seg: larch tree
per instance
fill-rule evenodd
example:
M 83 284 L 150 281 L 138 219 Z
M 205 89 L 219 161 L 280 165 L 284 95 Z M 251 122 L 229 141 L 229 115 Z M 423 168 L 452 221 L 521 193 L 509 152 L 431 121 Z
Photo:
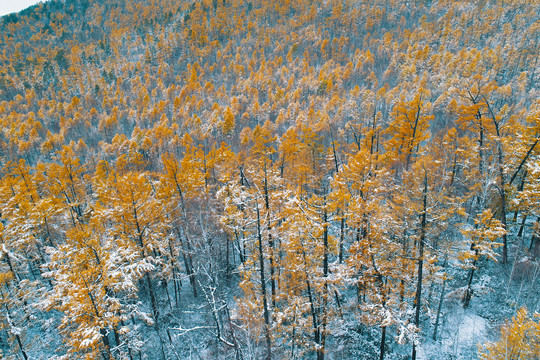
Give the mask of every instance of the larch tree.
M 538 358 L 540 355 L 540 322 L 538 314 L 529 315 L 526 308 L 520 308 L 510 322 L 509 320 L 501 327 L 501 339 L 496 342 L 484 344 L 483 348 L 480 349 L 480 358 L 487 360 L 501 360 L 510 359 L 521 360 Z
M 192 287 L 194 296 L 197 297 L 197 288 L 194 265 L 194 246 L 193 241 L 190 237 L 190 224 L 192 219 L 188 210 L 189 203 L 197 198 L 203 199 L 205 179 L 200 157 L 201 149 L 193 144 L 191 139 L 187 137 L 184 142 L 186 148 L 182 158 L 178 160 L 174 155 L 166 154 L 162 155 L 163 171 L 161 175 L 158 196 L 167 212 L 171 228 L 180 246 L 175 246 L 171 243 L 168 244 L 175 293 L 175 297 L 179 296 L 177 287 L 178 279 L 176 273 L 177 261 L 174 248 L 179 248 L 182 255 L 184 266 Z
M 95 206 L 95 217 L 107 226 L 108 235 L 114 239 L 121 259 L 121 266 L 126 273 L 141 284 L 139 296 L 145 295 L 150 301 L 151 316 L 149 321 L 154 327 L 158 335 L 160 326 L 160 311 L 155 281 L 163 266 L 168 263 L 167 256 L 169 251 L 167 238 L 170 231 L 167 223 L 163 221 L 164 213 L 156 196 L 154 183 L 157 182 L 147 173 L 140 173 L 128 171 L 123 173 L 103 161 L 97 168 L 93 180 L 93 184 L 98 197 L 98 201 Z
M 122 269 L 122 259 L 117 249 L 117 244 L 113 236 L 107 234 L 99 218 L 92 218 L 89 224 L 79 224 L 67 231 L 65 243 L 48 251 L 51 258 L 46 276 L 53 280 L 53 290 L 49 293 L 45 307 L 49 309 L 57 309 L 63 313 L 61 329 L 65 335 L 69 351 L 74 356 L 82 356 L 88 359 L 95 359 L 101 355 L 106 359 L 131 355 L 133 348 L 128 339 L 136 337 L 132 327 L 125 325 L 131 316 L 148 317 L 136 305 L 137 292 L 136 277 Z
M 399 308 L 400 303 L 398 287 L 400 281 L 398 261 L 398 256 L 400 252 L 400 244 L 393 239 L 392 228 L 393 220 L 390 215 L 391 207 L 385 205 L 386 199 L 392 189 L 390 173 L 385 167 L 381 166 L 379 153 L 371 153 L 370 147 L 366 147 L 361 150 L 349 156 L 347 162 L 340 173 L 334 179 L 336 189 L 340 188 L 339 183 L 349 191 L 349 205 L 346 212 L 347 222 L 350 228 L 351 244 L 346 261 L 349 269 L 344 275 L 356 286 L 358 314 L 360 322 L 366 326 L 377 326 L 381 328 L 381 336 L 379 358 L 383 360 L 385 353 L 387 327 L 400 322 Z

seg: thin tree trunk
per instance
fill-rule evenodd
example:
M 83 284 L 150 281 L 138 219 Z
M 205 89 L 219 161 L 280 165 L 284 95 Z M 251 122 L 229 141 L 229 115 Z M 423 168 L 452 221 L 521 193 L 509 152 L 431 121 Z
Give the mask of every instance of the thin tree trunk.
M 4 302 L 5 314 L 6 316 L 9 324 L 11 324 L 11 314 L 9 309 L 5 300 L 6 298 L 3 292 L 1 290 L 0 293 L 1 297 L 2 295 L 3 304 Z M 19 334 L 15 334 L 15 337 L 17 341 L 20 350 L 24 359 L 24 360 L 28 360 L 28 357 L 22 343 L 22 341 Z M 6 282 L 6 286 L 7 288 L 7 284 Z M 9 293 L 9 288 L 8 291 Z
M 436 341 L 437 337 L 438 328 L 440 319 L 440 315 L 444 298 L 446 283 L 446 278 L 443 276 L 441 293 L 437 310 L 435 325 L 434 324 L 433 340 Z M 447 255 L 446 254 L 445 259 L 443 265 L 443 270 L 444 270 L 446 263 L 447 259 Z
M 505 231 L 502 236 L 503 236 L 503 248 L 502 263 L 507 265 L 508 259 L 508 240 L 507 233 L 508 229 L 507 225 L 506 212 L 507 207 L 506 202 L 505 184 L 504 175 L 502 153 L 502 149 L 500 144 L 498 145 L 499 171 L 500 190 L 501 202 L 501 222 L 503 227 Z
M 187 231 L 183 230 L 186 238 L 186 246 L 184 246 L 180 232 L 180 231 L 176 226 L 175 229 L 182 248 L 188 252 L 187 257 L 185 251 L 183 255 L 185 267 L 188 274 L 189 279 L 192 286 L 193 292 L 195 299 L 198 296 L 195 275 L 193 268 L 192 250 L 190 245 L 190 241 L 187 235 Z M 179 196 L 182 213 L 182 216 L 184 223 L 187 223 L 187 216 L 185 206 L 183 193 L 176 172 L 173 172 L 173 179 L 175 183 L 178 196 Z M 208 185 L 208 180 L 205 175 L 205 180 L 206 188 Z M 206 158 L 204 158 L 205 174 L 206 172 Z
M 507 264 L 508 260 L 508 241 L 507 234 L 506 205 L 505 180 L 504 174 L 503 153 L 502 145 L 500 138 L 500 122 L 497 122 L 495 115 L 489 103 L 485 97 L 484 97 L 489 111 L 491 115 L 493 124 L 494 124 L 497 136 L 497 155 L 499 182 L 499 189 L 501 200 L 501 210 L 500 219 L 503 227 L 505 231 L 503 234 L 502 264 Z
M 419 243 L 418 275 L 417 287 L 415 299 L 415 325 L 418 329 L 420 321 L 421 297 L 422 288 L 423 266 L 424 246 L 426 231 L 427 203 L 427 174 L 425 171 L 424 176 L 423 205 L 423 210 L 421 216 L 421 231 Z M 416 343 L 413 342 L 412 360 L 416 360 Z
M 20 336 L 21 335 L 16 334 L 15 336 L 20 350 L 22 355 L 24 359 L 24 360 L 28 360 L 28 357 L 23 347 L 22 342 Z
M 510 179 L 509 184 L 510 185 L 512 185 L 513 182 L 516 178 L 519 172 L 527 161 L 534 149 L 540 140 L 540 139 L 536 139 L 534 143 L 532 144 L 524 158 L 522 160 L 517 169 L 514 173 Z
M 111 355 L 110 342 L 105 328 L 100 328 L 100 333 L 102 341 L 104 345 L 105 350 L 104 354 L 102 351 L 102 355 L 106 360 L 111 359 Z M 89 297 L 91 301 L 92 306 L 94 310 L 96 318 L 101 319 L 101 316 L 97 307 L 97 304 L 85 278 L 83 276 L 82 278 L 85 284 L 87 290 L 87 294 Z
M 537 245 L 539 238 L 538 233 L 536 229 L 537 228 L 540 226 L 540 217 L 537 217 L 537 218 L 534 228 L 533 226 L 533 231 L 530 244 L 529 251 L 533 251 L 536 257 L 540 255 L 540 252 L 536 251 L 538 246 Z
M 146 272 L 144 275 L 150 298 L 151 304 L 155 325 L 156 331 L 158 328 L 158 319 L 159 315 L 156 298 L 152 284 L 149 272 Z M 143 234 L 139 222 L 136 205 L 134 200 L 133 189 L 131 195 L 133 210 L 133 214 L 136 227 L 137 231 L 137 236 L 138 244 L 141 250 L 141 254 L 142 258 L 146 258 L 145 243 L 144 245 Z
M 271 232 L 272 228 L 271 225 L 270 206 L 268 186 L 267 175 L 266 161 L 265 159 L 264 174 L 265 172 L 264 185 L 265 208 L 266 210 L 266 221 L 268 237 L 269 248 L 270 256 L 270 272 L 271 294 L 271 300 L 273 308 L 277 307 L 276 306 L 276 298 L 277 294 L 275 276 L 275 263 L 274 254 L 275 250 L 274 247 L 274 243 Z
M 472 296 L 472 283 L 474 274 L 476 269 L 476 264 L 478 255 L 478 251 L 479 250 L 475 249 L 475 256 L 472 264 L 472 268 L 470 269 L 469 278 L 466 291 L 465 292 L 463 303 L 463 307 L 466 308 L 468 307 Z M 471 246 L 471 250 L 473 249 L 475 245 L 473 243 Z
M 158 322 L 159 314 L 159 313 L 157 305 L 157 302 L 155 294 L 149 272 L 146 272 L 144 275 L 150 298 L 151 302 L 151 306 L 155 324 L 154 325 L 157 330 L 159 326 Z
M 244 264 L 245 260 L 245 257 L 243 252 L 244 248 L 244 247 L 238 233 L 237 229 L 235 228 L 236 247 L 239 255 L 239 259 L 241 264 Z
M 343 209 L 342 212 L 342 217 L 340 223 L 340 229 L 339 248 L 338 260 L 341 265 L 343 262 L 344 240 L 344 234 L 345 222 L 345 218 L 343 214 Z
M 192 287 L 193 293 L 196 299 L 198 295 L 197 286 L 193 264 L 193 251 L 191 246 L 191 242 L 189 238 L 185 229 L 183 231 L 185 238 L 185 245 L 180 236 L 179 238 L 182 246 L 186 251 L 187 250 L 184 254 L 184 261 L 190 282 Z
M 102 328 L 101 327 L 100 332 L 103 343 L 105 347 L 105 352 L 101 353 L 105 360 L 106 359 L 111 359 L 110 347 L 110 343 L 109 339 L 107 335 L 106 329 Z
M 243 358 L 240 346 L 239 346 L 237 337 L 233 328 L 233 325 L 228 305 L 226 303 L 225 305 L 225 309 L 227 318 L 229 325 L 229 330 L 231 337 L 233 340 L 233 342 L 235 350 L 236 360 L 242 360 Z
M 524 188 L 525 180 L 527 175 L 527 171 L 524 171 L 521 181 L 517 189 L 519 191 L 517 192 L 522 192 Z M 513 222 L 517 224 L 517 220 L 519 211 L 517 208 L 514 213 Z M 523 225 L 524 225 L 524 222 L 522 222 L 522 225 L 520 229 L 520 234 L 518 234 L 518 237 L 521 237 Z M 523 215 L 525 219 L 526 221 L 527 215 Z
M 319 332 L 320 340 L 320 347 L 318 348 L 317 357 L 318 360 L 324 360 L 325 352 L 326 331 L 327 319 L 327 313 L 328 293 L 329 293 L 327 280 L 329 272 L 329 262 L 328 257 L 329 253 L 328 248 L 328 218 L 326 206 L 326 196 L 324 202 L 323 223 L 324 221 L 323 242 L 324 251 L 323 258 L 323 266 L 324 288 L 323 301 L 322 312 L 323 310 L 322 319 L 322 331 Z
M 164 280 L 163 278 L 162 283 L 162 288 L 165 290 L 167 297 L 170 309 L 172 312 L 173 308 L 172 303 L 168 287 L 168 283 L 165 278 Z
M 523 233 L 525 226 L 526 221 L 528 217 L 529 216 L 525 214 L 524 216 L 523 214 L 523 218 L 521 223 L 520 226 L 517 236 L 521 238 L 523 235 Z
M 317 346 L 316 352 L 317 356 L 317 360 L 324 360 L 324 349 L 321 345 L 321 338 L 320 325 L 317 316 L 317 311 L 315 306 L 313 293 L 310 280 L 310 275 L 306 269 L 307 267 L 307 262 L 305 250 L 303 247 L 302 252 L 305 266 L 304 270 L 304 274 L 306 279 L 306 283 L 311 316 L 312 318 L 312 323 L 314 334 L 314 341 Z
M 191 253 L 191 246 L 185 245 L 182 239 L 182 235 L 180 229 L 177 227 L 175 227 L 179 242 L 183 250 L 183 259 L 185 268 L 192 287 L 193 292 L 195 299 L 198 296 L 197 287 L 194 270 L 193 269 L 193 265 Z M 186 235 L 186 243 L 189 244 L 189 240 L 187 237 L 187 233 L 184 231 Z
M 230 277 L 230 242 L 229 235 L 230 234 L 226 233 L 226 277 L 229 281 Z
M 266 287 L 265 273 L 264 266 L 264 257 L 262 241 L 262 237 L 260 219 L 260 214 L 258 206 L 256 202 L 257 224 L 258 245 L 259 251 L 260 279 L 261 279 L 261 289 L 263 300 L 263 312 L 265 323 L 265 333 L 267 352 L 266 356 L 266 360 L 270 360 L 272 358 L 271 349 L 270 324 L 270 319 L 267 300 Z
M 406 166 L 406 170 L 408 171 L 410 166 L 410 162 L 413 154 L 414 146 L 414 142 L 416 135 L 418 124 L 420 119 L 421 109 L 421 95 L 417 106 L 417 111 L 415 116 L 415 120 L 413 128 L 413 133 L 409 143 L 410 143 L 410 149 L 407 149 Z
M 380 347 L 380 355 L 379 360 L 384 360 L 385 350 L 385 346 L 386 332 L 387 328 L 388 327 L 384 326 L 382 328 L 381 340 Z
M 312 323 L 314 331 L 314 342 L 318 345 L 320 345 L 320 329 L 317 318 L 317 314 L 315 308 L 313 295 L 310 282 L 306 272 L 306 282 L 308 294 L 308 298 L 310 303 L 310 309 L 312 317 Z M 317 360 L 324 360 L 324 350 L 321 354 L 321 350 L 320 347 L 317 347 L 316 354 L 317 352 Z

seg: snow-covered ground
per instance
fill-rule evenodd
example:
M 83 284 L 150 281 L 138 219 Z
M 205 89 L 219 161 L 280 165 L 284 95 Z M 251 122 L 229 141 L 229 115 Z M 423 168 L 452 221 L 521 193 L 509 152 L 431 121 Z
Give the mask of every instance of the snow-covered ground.
M 419 347 L 418 360 L 428 360 L 437 358 L 442 359 L 476 359 L 476 351 L 478 344 L 483 344 L 488 341 L 492 340 L 489 329 L 492 327 L 488 320 L 480 316 L 470 309 L 464 309 L 458 304 L 451 304 L 451 310 L 446 315 L 446 322 L 440 334 L 439 341 L 423 344 Z
M 475 307 L 464 309 L 459 299 L 454 299 L 450 296 L 446 301 L 445 309 L 441 319 L 437 341 L 432 341 L 433 327 L 425 324 L 422 341 L 417 348 L 417 360 L 472 360 L 478 359 L 478 348 L 484 344 L 498 339 L 501 320 L 495 318 L 489 319 L 482 316 Z M 379 359 L 378 339 L 379 333 L 373 334 L 369 333 L 374 330 L 370 328 L 367 332 L 357 338 L 354 344 L 348 344 L 358 348 L 358 353 L 351 351 L 340 351 L 328 354 L 328 359 Z M 395 340 L 395 328 L 389 332 L 388 342 L 389 348 L 385 356 L 385 360 L 410 360 L 412 346 L 410 341 L 403 345 L 398 345 Z M 478 306 L 485 302 L 478 301 Z

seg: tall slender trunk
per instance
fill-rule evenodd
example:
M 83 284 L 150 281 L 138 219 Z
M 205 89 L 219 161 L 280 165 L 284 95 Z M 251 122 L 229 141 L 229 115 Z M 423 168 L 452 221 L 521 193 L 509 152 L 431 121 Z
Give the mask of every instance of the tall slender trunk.
M 472 285 L 474 274 L 476 269 L 476 265 L 478 254 L 478 249 L 475 249 L 475 254 L 471 269 L 470 270 L 467 288 L 465 291 L 463 302 L 463 307 L 466 308 L 468 307 L 472 296 Z M 476 247 L 475 243 L 471 244 L 471 250 L 472 250 Z
M 179 306 L 179 301 L 180 291 L 178 286 L 178 282 L 177 269 L 174 259 L 175 257 L 171 240 L 169 240 L 169 246 L 170 262 L 172 270 L 173 280 L 174 295 L 175 299 L 175 304 L 178 309 Z
M 386 295 L 386 291 L 384 287 L 384 278 L 378 268 L 375 260 L 374 253 L 372 250 L 372 246 L 371 241 L 368 242 L 371 255 L 371 259 L 372 265 L 376 275 L 376 279 L 379 291 L 381 298 L 382 309 L 386 309 L 386 303 L 387 299 Z M 385 346 L 387 326 L 383 325 L 384 323 L 384 319 L 382 324 L 381 322 L 381 335 L 380 352 L 379 359 L 382 360 L 384 359 L 385 351 Z
M 159 315 L 156 298 L 152 284 L 149 272 L 147 271 L 144 275 L 148 292 L 150 297 L 152 310 L 154 318 L 155 324 L 155 328 L 158 329 L 158 319 Z M 134 199 L 133 190 L 131 196 L 132 198 L 133 214 L 136 227 L 138 244 L 140 248 L 142 258 L 146 258 L 145 243 L 144 245 L 143 233 L 140 225 L 138 216 L 137 209 Z
M 443 274 L 441 294 L 438 305 L 435 324 L 434 325 L 433 340 L 436 341 L 437 337 L 438 328 L 440 319 L 440 315 L 444 298 L 446 283 L 446 279 Z M 443 269 L 444 271 L 446 265 L 447 259 L 447 255 L 446 253 L 445 258 L 443 264 Z
M 528 215 L 526 214 L 522 214 L 522 221 L 518 232 L 517 237 L 522 238 L 523 234 L 523 233 Z M 518 187 L 518 192 L 522 192 L 524 188 L 525 180 L 527 175 L 527 171 L 525 170 L 523 174 L 522 178 Z M 517 223 L 518 215 L 518 211 L 517 208 L 514 214 L 514 223 Z
M 191 246 L 189 246 L 190 240 L 186 238 L 186 242 L 188 245 L 188 253 L 184 258 L 185 263 L 187 266 L 186 270 L 187 270 L 194 297 L 197 298 L 198 296 L 197 284 L 195 276 Z M 187 234 L 186 237 L 187 238 Z
M 480 122 L 480 127 L 478 143 L 479 159 L 479 172 L 480 182 L 483 182 L 484 178 L 484 129 L 481 118 L 482 115 L 479 113 L 477 116 Z
M 271 300 L 273 308 L 277 307 L 276 306 L 276 298 L 277 294 L 275 276 L 275 260 L 274 255 L 275 251 L 275 247 L 271 231 L 272 229 L 271 224 L 270 205 L 267 175 L 266 161 L 265 159 L 264 171 L 265 175 L 264 182 L 264 192 L 265 202 L 267 233 L 269 246 L 270 264 L 270 272 L 271 294 Z
M 234 232 L 235 232 L 236 244 L 234 245 L 237 251 L 238 251 L 240 263 L 243 264 L 244 264 L 245 260 L 244 251 L 244 246 L 238 233 L 238 231 L 235 227 Z
M 508 244 L 507 231 L 506 208 L 505 177 L 504 175 L 503 152 L 500 136 L 500 121 L 498 122 L 493 111 L 486 98 L 484 97 L 489 111 L 491 115 L 492 119 L 496 132 L 497 137 L 496 141 L 497 147 L 497 156 L 499 184 L 499 189 L 501 201 L 501 209 L 500 220 L 505 231 L 503 234 L 502 264 L 507 264 L 508 260 Z
M 234 330 L 229 308 L 227 304 L 225 302 L 225 310 L 229 327 L 229 332 L 231 337 L 233 341 L 234 348 L 235 350 L 236 360 L 242 360 L 243 358 L 240 345 L 239 345 L 237 337 Z
M 19 334 L 15 333 L 15 337 L 18 345 L 24 360 L 28 360 L 28 355 L 27 355 L 23 345 L 22 340 Z M 6 302 L 7 301 L 3 301 L 5 310 L 5 314 L 8 320 L 8 323 L 11 323 L 11 314 Z M 3 300 L 5 300 L 5 296 L 3 292 L 0 292 L 0 296 L 1 295 Z
M 269 360 L 272 358 L 271 349 L 270 324 L 270 319 L 268 307 L 266 288 L 265 272 L 264 267 L 264 255 L 262 242 L 262 238 L 260 218 L 260 214 L 258 206 L 258 203 L 256 203 L 257 223 L 257 233 L 258 241 L 259 257 L 260 273 L 261 285 L 261 289 L 263 300 L 263 314 L 265 322 L 265 333 L 267 352 L 265 360 Z
M 329 262 L 328 257 L 329 253 L 328 248 L 328 225 L 327 221 L 328 221 L 327 215 L 326 204 L 326 198 L 325 200 L 323 218 L 323 245 L 324 249 L 323 258 L 323 275 L 325 279 L 325 282 L 328 276 L 329 270 Z
M 343 262 L 344 241 L 344 239 L 345 221 L 344 210 L 341 210 L 342 217 L 340 223 L 340 232 L 339 245 L 339 249 L 338 258 L 339 264 L 342 264 Z
M 183 256 L 186 269 L 193 291 L 195 299 L 198 296 L 195 275 L 193 268 L 193 263 L 191 247 L 191 243 L 187 235 L 187 231 L 183 228 L 186 239 L 186 244 L 182 243 L 182 239 L 179 228 L 175 226 L 181 246 L 185 250 Z M 180 200 L 181 209 L 182 213 L 182 219 L 187 225 L 187 217 L 186 210 L 183 193 L 177 176 L 177 171 L 172 173 L 178 196 Z M 207 179 L 205 174 L 205 182 L 206 186 L 208 186 Z M 206 175 L 206 161 L 205 163 L 205 173 Z M 187 255 L 185 254 L 187 249 Z
M 415 299 L 415 325 L 418 329 L 420 321 L 421 300 L 423 269 L 424 246 L 426 231 L 427 203 L 427 174 L 425 171 L 424 176 L 423 203 L 423 208 L 421 216 L 421 224 L 419 246 L 418 273 L 418 277 L 416 294 Z M 416 343 L 413 342 L 412 360 L 416 360 Z
M 324 293 L 322 298 L 323 302 L 322 310 L 323 312 L 322 317 L 322 321 L 321 325 L 322 329 L 319 331 L 320 339 L 320 346 L 318 349 L 317 360 L 324 360 L 325 352 L 326 331 L 327 321 L 327 309 L 329 289 L 328 288 L 329 261 L 328 238 L 328 216 L 326 206 L 326 195 L 324 199 L 323 226 L 323 245 L 324 249 L 323 260 Z
M 531 146 L 525 156 L 522 160 L 518 166 L 518 167 L 512 176 L 509 181 L 509 185 L 513 185 L 512 184 L 516 178 L 522 168 L 525 164 L 532 153 L 534 149 L 540 140 L 540 138 L 537 138 Z M 524 173 L 524 177 L 526 176 Z
M 538 245 L 539 235 L 537 230 L 540 226 L 540 216 L 538 216 L 535 225 L 533 228 L 533 231 L 530 245 L 529 250 L 533 252 L 535 256 L 536 257 L 540 256 L 540 251 L 538 251 Z
M 409 147 L 407 150 L 406 165 L 406 169 L 408 172 L 410 165 L 411 159 L 413 155 L 414 146 L 414 142 L 420 118 L 421 112 L 421 96 L 420 96 L 415 117 L 413 129 L 413 133 L 409 142 Z
M 230 278 L 231 263 L 230 262 L 230 248 L 231 244 L 230 240 L 229 235 L 228 233 L 225 234 L 226 238 L 226 277 L 228 281 Z
M 379 360 L 384 360 L 385 350 L 385 346 L 386 332 L 387 328 L 388 327 L 384 326 L 382 328 L 381 340 L 380 347 L 380 353 Z
M 28 357 L 25 350 L 24 349 L 20 335 L 16 334 L 16 336 L 15 334 L 16 340 L 22 355 L 24 359 L 24 360 L 28 360 Z
M 191 247 L 187 244 L 191 243 L 187 237 L 187 233 L 184 231 L 185 236 L 186 234 L 186 243 L 182 239 L 182 235 L 181 231 L 177 226 L 175 228 L 179 242 L 183 250 L 183 260 L 190 283 L 192 287 L 194 297 L 197 298 L 198 295 L 196 282 L 195 275 L 193 268 L 193 262 L 191 252 Z
M 523 215 L 523 218 L 521 223 L 520 226 L 517 236 L 520 238 L 523 236 L 523 233 L 528 215 L 524 214 L 526 215 Z
M 306 270 L 306 282 L 308 294 L 308 298 L 310 303 L 310 310 L 312 317 L 312 323 L 314 331 L 314 342 L 318 345 L 316 350 L 317 356 L 317 360 L 324 360 L 324 350 L 321 351 L 321 347 L 319 346 L 321 341 L 320 336 L 320 328 L 317 317 L 317 313 L 315 307 L 312 289 L 311 288 L 311 284 Z M 305 253 L 304 256 L 305 258 Z
M 101 339 L 105 348 L 105 352 L 102 352 L 102 355 L 106 360 L 111 359 L 111 350 L 110 343 L 107 332 L 106 328 L 101 327 L 100 330 Z M 86 287 L 87 291 L 87 295 L 89 296 L 96 318 L 100 319 L 102 318 L 97 307 L 97 305 L 93 295 L 84 276 L 82 278 Z

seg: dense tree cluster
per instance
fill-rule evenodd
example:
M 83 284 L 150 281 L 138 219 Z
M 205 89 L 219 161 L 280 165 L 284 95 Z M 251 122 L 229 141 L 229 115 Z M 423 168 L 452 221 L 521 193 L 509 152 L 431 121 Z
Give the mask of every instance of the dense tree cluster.
M 502 330 L 502 342 L 486 345 L 479 355 L 496 360 L 506 351 L 519 360 L 539 356 L 537 281 L 540 252 L 540 198 L 539 3 L 531 0 L 434 1 L 138 0 L 52 0 L 0 19 L 0 354 L 2 358 L 160 359 L 189 358 L 284 359 L 324 358 L 330 353 L 342 358 L 379 359 L 409 355 L 414 359 L 423 340 L 438 337 L 447 296 L 457 296 L 467 308 L 483 295 L 480 273 L 495 265 L 509 283 L 519 277 L 523 291 L 503 306 L 526 306 Z

